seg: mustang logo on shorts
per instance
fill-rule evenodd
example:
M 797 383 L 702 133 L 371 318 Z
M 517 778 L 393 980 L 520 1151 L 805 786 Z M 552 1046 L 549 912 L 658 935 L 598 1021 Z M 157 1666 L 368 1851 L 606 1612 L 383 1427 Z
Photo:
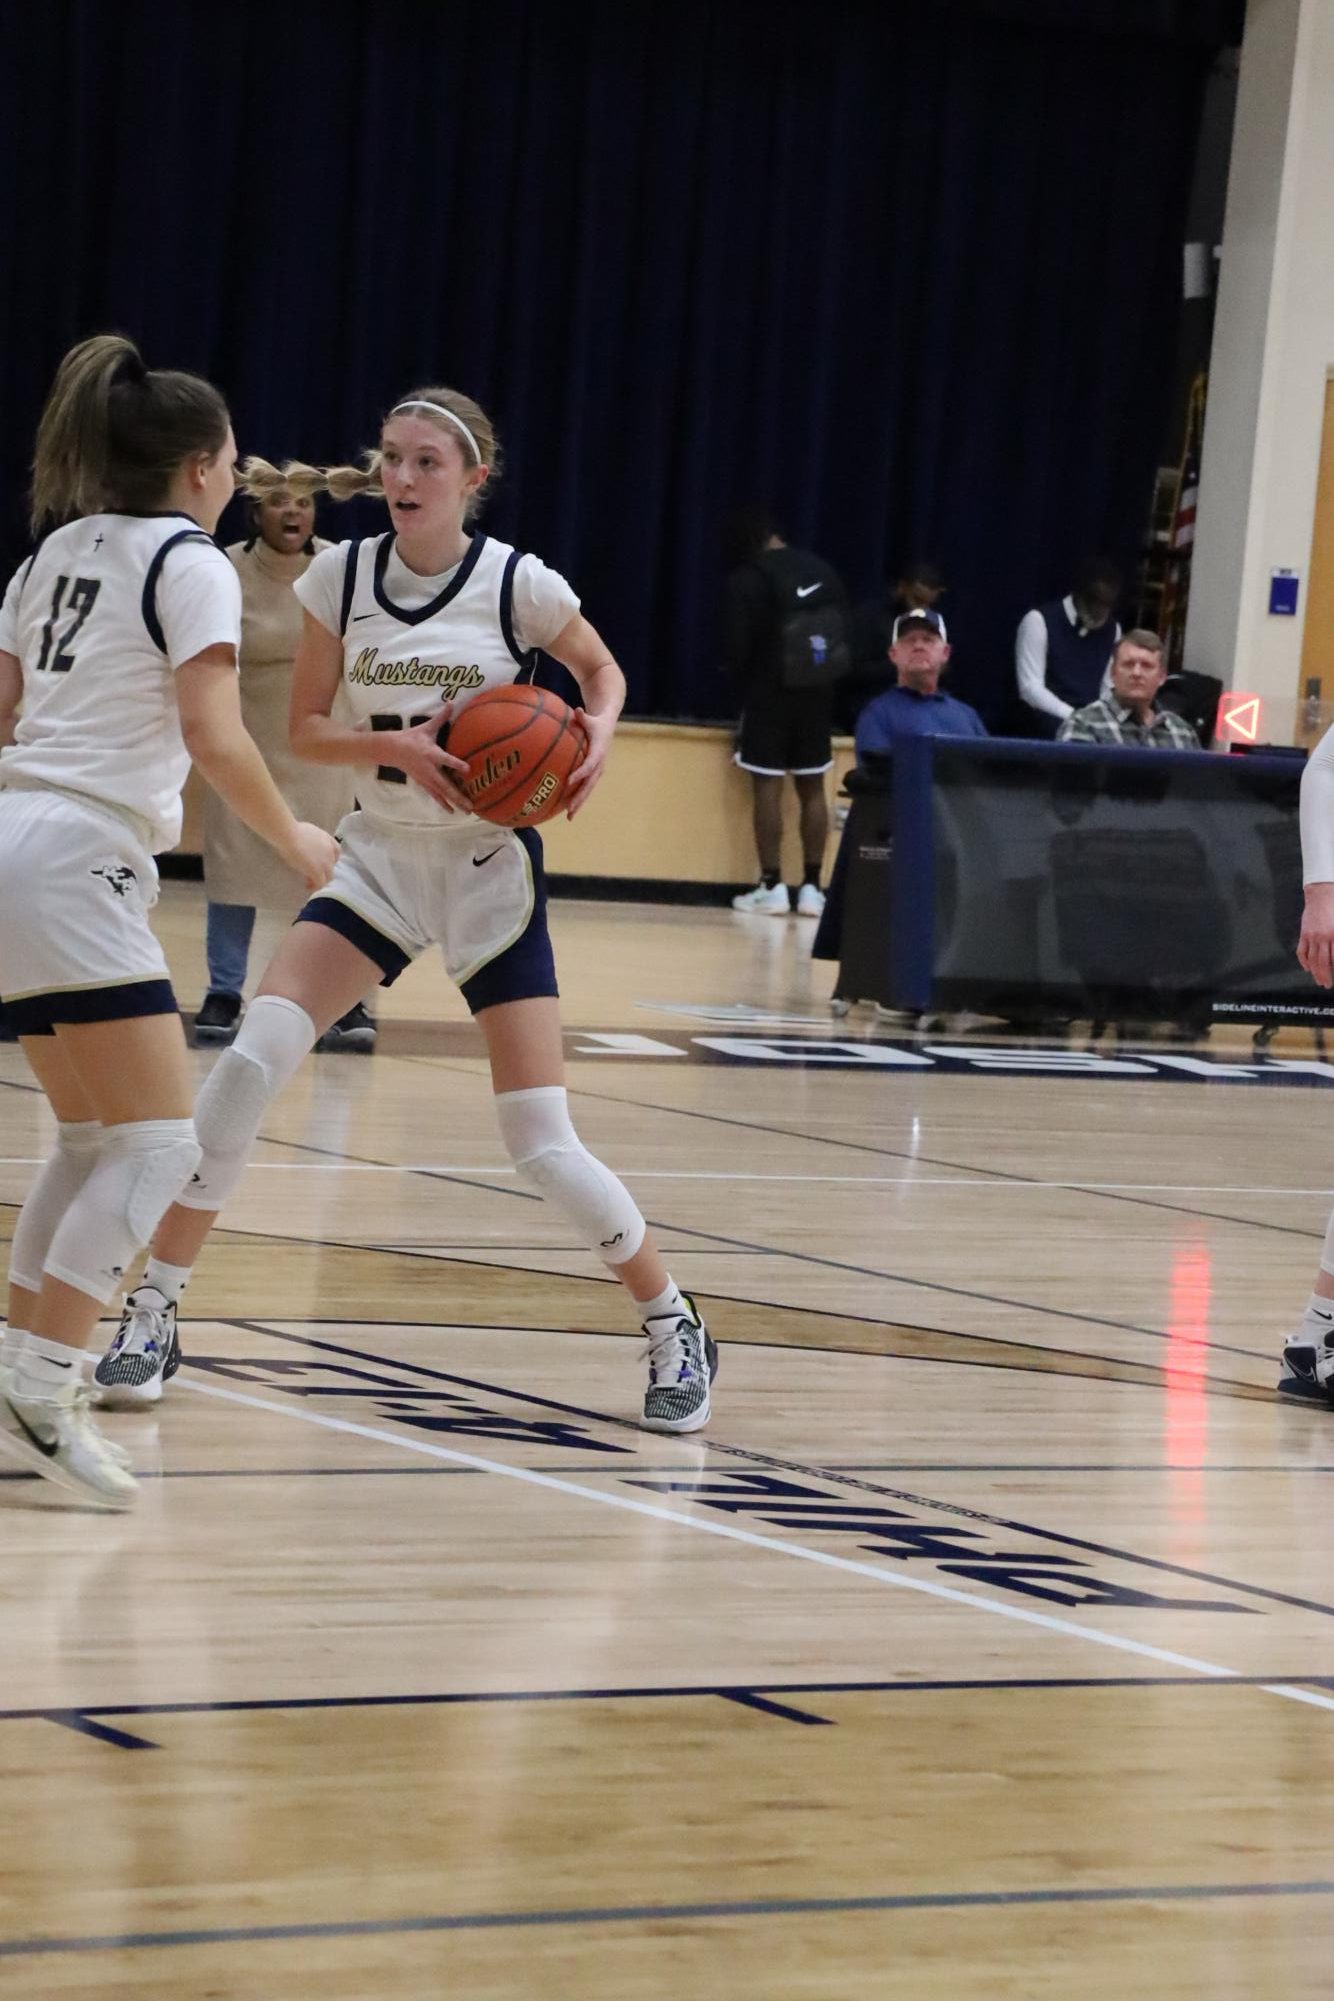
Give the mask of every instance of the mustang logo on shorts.
M 131 886 L 137 884 L 137 876 L 134 870 L 124 865 L 102 864 L 89 871 L 94 875 L 103 877 L 117 897 L 124 898 L 129 894 Z

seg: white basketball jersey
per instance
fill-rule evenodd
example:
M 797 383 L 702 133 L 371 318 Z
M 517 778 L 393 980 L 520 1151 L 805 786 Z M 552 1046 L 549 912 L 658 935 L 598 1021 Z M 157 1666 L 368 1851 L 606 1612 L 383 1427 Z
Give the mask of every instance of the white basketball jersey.
M 136 515 L 108 513 L 85 517 L 50 534 L 10 582 L 0 617 L 0 649 L 17 654 L 23 671 L 22 709 L 14 744 L 0 753 L 0 784 L 45 785 L 87 797 L 146 822 L 154 852 L 173 848 L 181 832 L 181 793 L 189 768 L 177 707 L 172 669 L 214 644 L 239 645 L 241 604 L 238 576 L 227 558 L 189 516 L 181 514 Z
M 372 540 L 345 543 L 318 556 L 294 588 L 304 602 L 309 579 L 312 607 L 326 579 L 315 575 L 321 565 L 338 563 L 344 656 L 343 697 L 356 727 L 377 731 L 398 730 L 430 717 L 445 701 L 454 701 L 456 713 L 483 691 L 531 678 L 532 658 L 516 643 L 512 614 L 514 575 L 521 558 L 514 549 L 475 531 L 466 556 L 438 595 L 414 609 L 393 601 L 386 577 L 395 536 L 390 532 Z M 476 827 L 476 815 L 451 814 L 394 767 L 384 766 L 356 772 L 357 799 L 370 820 L 419 828 Z

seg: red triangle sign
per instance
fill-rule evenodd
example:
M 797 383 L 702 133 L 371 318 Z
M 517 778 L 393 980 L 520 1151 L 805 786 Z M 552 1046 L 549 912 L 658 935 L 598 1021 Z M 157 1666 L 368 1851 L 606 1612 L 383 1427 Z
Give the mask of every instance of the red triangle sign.
M 1233 692 L 1223 694 L 1219 718 L 1219 732 L 1234 741 L 1253 743 L 1259 741 L 1262 706 L 1260 696 Z

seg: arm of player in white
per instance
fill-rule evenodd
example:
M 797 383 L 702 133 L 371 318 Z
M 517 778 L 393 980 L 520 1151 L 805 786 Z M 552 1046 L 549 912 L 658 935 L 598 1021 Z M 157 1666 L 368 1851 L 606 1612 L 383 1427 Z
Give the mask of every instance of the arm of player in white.
M 11 653 L 0 651 L 0 749 L 14 743 L 17 721 L 17 716 L 22 694 L 22 669 L 18 657 Z
M 441 748 L 436 738 L 452 713 L 452 704 L 446 703 L 424 722 L 408 729 L 376 733 L 336 720 L 331 713 L 342 678 L 344 660 L 342 640 L 306 610 L 296 655 L 289 704 L 289 741 L 295 754 L 314 763 L 372 768 L 388 766 L 401 770 L 448 811 L 472 812 L 470 801 L 449 773 L 466 771 L 466 763 Z
M 202 651 L 176 668 L 175 680 L 182 735 L 192 760 L 215 791 L 247 826 L 267 842 L 303 879 L 308 889 L 319 889 L 329 880 L 337 859 L 337 847 L 331 836 L 312 824 L 297 821 L 286 804 L 242 720 L 235 648 L 219 643 Z
M 1328 731 L 1306 763 L 1301 782 L 1300 819 L 1305 905 L 1297 954 L 1299 962 L 1323 988 L 1334 984 L 1334 731 Z
M 579 684 L 583 700 L 581 713 L 588 738 L 588 751 L 569 781 L 567 796 L 570 801 L 567 817 L 572 819 L 588 799 L 603 770 L 616 724 L 626 699 L 626 679 L 604 641 L 588 620 L 578 613 L 546 646 L 546 651 L 569 670 Z

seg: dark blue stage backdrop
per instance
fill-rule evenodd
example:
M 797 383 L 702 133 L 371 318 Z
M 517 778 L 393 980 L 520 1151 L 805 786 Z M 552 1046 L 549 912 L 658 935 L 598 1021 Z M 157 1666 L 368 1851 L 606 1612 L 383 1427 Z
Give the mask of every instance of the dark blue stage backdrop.
M 240 0 L 45 0 L 0 9 L 0 265 L 6 313 L 0 391 L 0 539 L 7 568 L 24 550 L 21 497 L 32 429 L 53 364 L 72 339 L 108 327 L 134 334 L 153 363 L 199 369 L 229 394 L 242 450 L 341 458 L 374 439 L 378 413 L 411 384 L 436 379 L 466 387 L 496 415 L 509 456 L 488 525 L 567 571 L 628 671 L 632 713 L 705 717 L 732 712 L 716 648 L 721 524 L 730 507 L 762 496 L 862 594 L 910 550 L 944 562 L 960 638 L 957 686 L 995 716 L 1004 697 L 1013 622 L 1034 597 L 1064 586 L 1081 551 L 1134 553 L 1161 439 L 1180 287 L 1180 229 L 1207 65 L 1238 27 L 1238 0 L 587 0 L 331 0 L 291 7 Z

